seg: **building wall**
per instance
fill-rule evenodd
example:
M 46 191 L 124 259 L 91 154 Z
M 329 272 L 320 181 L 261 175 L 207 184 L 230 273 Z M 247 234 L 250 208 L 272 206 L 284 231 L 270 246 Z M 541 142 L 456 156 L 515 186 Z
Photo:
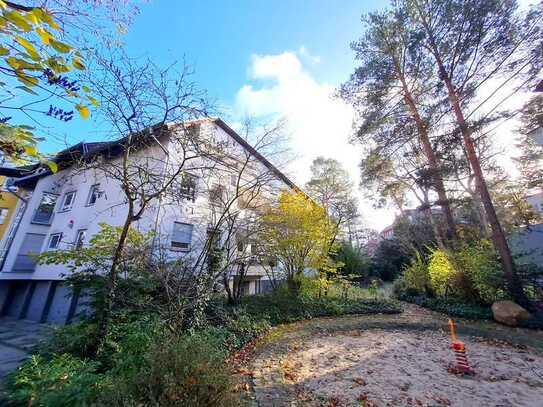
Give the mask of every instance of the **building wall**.
M 15 211 L 18 201 L 17 197 L 3 188 L 0 191 L 0 209 L 6 209 L 7 213 L 5 217 L 1 219 L 2 223 L 0 223 L 0 240 L 2 239 L 8 229 L 11 220 Z M 0 185 L 4 185 L 5 181 L 5 177 L 0 175 Z
M 18 191 L 27 197 L 26 208 L 12 242 L 0 274 L 1 314 L 44 322 L 65 323 L 73 318 L 78 308 L 85 308 L 79 297 L 61 283 L 68 271 L 64 265 L 36 265 L 33 272 L 22 272 L 14 270 L 18 255 L 28 242 L 24 239 L 30 234 L 44 236 L 36 252 L 47 251 L 52 235 L 63 233 L 58 249 L 68 249 L 75 244 L 78 231 L 86 230 L 85 242 L 99 231 L 101 222 L 120 227 L 125 220 L 127 208 L 119 180 L 99 170 L 83 170 L 71 167 L 39 179 L 33 189 Z M 226 190 L 233 188 L 227 175 L 217 172 L 210 174 L 196 169 L 204 164 L 196 162 L 188 165 L 186 169 L 198 177 L 196 199 L 173 199 L 170 195 L 155 201 L 146 209 L 142 218 L 134 223 L 133 227 L 142 232 L 155 231 L 155 243 L 164 248 L 166 255 L 172 258 L 183 257 L 191 261 L 198 255 L 207 239 L 208 228 L 214 216 L 214 206 L 210 203 L 208 186 L 215 184 L 223 185 Z M 180 159 L 180 154 L 168 140 L 160 140 L 169 154 L 168 161 L 164 151 L 158 145 L 141 150 L 131 156 L 133 160 L 152 160 L 157 169 L 162 169 L 166 162 L 171 164 Z M 175 221 L 194 225 L 191 250 L 180 250 L 170 245 Z M 58 195 L 50 225 L 35 223 L 35 215 L 45 192 Z M 232 142 L 230 136 L 220 128 L 213 125 L 203 129 L 215 138 L 215 142 L 221 143 L 221 149 L 230 148 L 233 156 L 241 152 L 242 147 Z M 251 267 L 247 280 L 247 294 L 261 293 L 262 280 L 267 280 L 264 271 L 257 267 Z M 289 188 L 284 182 L 278 179 L 265 191 L 271 199 L 281 189 Z M 100 196 L 92 206 L 88 204 L 90 190 L 96 183 L 100 185 Z M 248 177 L 269 169 L 259 162 L 252 162 Z M 68 209 L 63 211 L 62 206 L 67 193 L 75 192 L 74 204 Z

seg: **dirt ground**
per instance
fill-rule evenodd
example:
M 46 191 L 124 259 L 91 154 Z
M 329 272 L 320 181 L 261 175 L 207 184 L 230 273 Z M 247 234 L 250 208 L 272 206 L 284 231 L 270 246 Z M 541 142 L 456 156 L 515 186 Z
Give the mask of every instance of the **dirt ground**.
M 250 380 L 250 397 L 255 405 L 266 406 L 489 406 L 543 406 L 543 332 L 507 328 L 490 322 L 480 323 L 458 320 L 459 336 L 465 342 L 469 361 L 476 373 L 473 377 L 459 376 L 449 373 L 447 368 L 455 361 L 446 327 L 447 317 L 407 304 L 404 314 L 393 316 L 384 315 L 318 319 L 275 329 L 257 348 L 246 372 Z

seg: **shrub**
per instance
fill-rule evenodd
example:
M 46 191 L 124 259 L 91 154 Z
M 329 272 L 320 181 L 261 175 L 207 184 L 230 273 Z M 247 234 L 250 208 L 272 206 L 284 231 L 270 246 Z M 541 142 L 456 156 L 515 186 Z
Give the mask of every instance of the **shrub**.
M 498 257 L 491 244 L 488 240 L 479 240 L 468 245 L 464 244 L 454 252 L 454 260 L 456 265 L 469 279 L 475 293 L 479 302 L 486 304 L 491 304 L 495 301 L 504 299 L 507 297 L 502 269 Z
M 419 252 L 417 252 L 415 257 L 413 258 L 408 266 L 404 267 L 402 275 L 406 293 L 413 295 L 413 293 L 418 294 L 427 294 L 431 292 L 431 284 L 429 271 L 427 266 Z
M 347 299 L 331 297 L 323 297 L 319 298 L 302 296 L 293 296 L 276 294 L 245 298 L 243 303 L 248 314 L 258 318 L 262 318 L 268 321 L 273 325 L 324 316 L 332 316 L 344 314 L 354 314 L 397 313 L 401 312 L 401 306 L 396 302 L 391 300 L 377 299 Z
M 400 299 L 413 303 L 423 307 L 455 317 L 470 319 L 474 319 L 491 320 L 493 317 L 490 307 L 481 306 L 476 304 L 463 302 L 456 299 L 446 298 L 429 298 L 425 296 L 405 296 Z
M 83 359 L 91 357 L 95 354 L 98 343 L 97 330 L 96 324 L 90 321 L 83 321 L 78 323 L 55 328 L 49 340 L 39 347 L 39 354 L 47 359 L 55 354 L 69 354 Z
M 100 384 L 104 376 L 97 373 L 99 363 L 66 354 L 54 354 L 51 359 L 46 359 L 41 356 L 33 356 L 8 377 L 8 384 L 9 398 L 13 405 L 54 406 L 80 406 L 89 405 L 97 396 L 100 390 Z
M 231 377 L 231 373 L 224 363 L 226 351 L 216 336 L 212 335 L 207 330 L 197 334 L 178 337 L 166 337 L 154 343 L 145 355 L 142 368 L 114 377 L 109 388 L 100 395 L 100 401 L 101 405 L 116 406 L 139 405 L 168 406 L 239 406 L 239 400 L 233 392 Z
M 409 256 L 398 241 L 385 239 L 380 242 L 372 259 L 372 274 L 373 274 L 379 277 L 384 281 L 393 281 L 400 273 L 403 266 L 409 262 Z
M 350 242 L 344 241 L 341 245 L 335 259 L 343 265 L 338 270 L 340 274 L 347 276 L 355 275 L 359 277 L 367 277 L 369 274 L 371 261 L 369 257 L 351 244 Z
M 458 281 L 458 273 L 451 262 L 448 255 L 444 250 L 437 249 L 431 252 L 428 268 L 428 271 L 432 287 L 436 294 L 440 296 L 446 296 L 455 292 L 458 288 L 456 285 Z

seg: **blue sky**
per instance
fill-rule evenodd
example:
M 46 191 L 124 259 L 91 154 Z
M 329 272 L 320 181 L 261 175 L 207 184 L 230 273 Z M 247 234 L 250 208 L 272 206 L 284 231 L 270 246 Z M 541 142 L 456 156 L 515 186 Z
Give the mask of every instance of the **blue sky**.
M 349 44 L 362 35 L 361 15 L 386 6 L 385 1 L 333 0 L 278 0 L 274 1 L 254 0 L 188 0 L 178 1 L 156 0 L 141 1 L 141 11 L 123 38 L 130 56 L 149 57 L 162 66 L 183 58 L 195 68 L 195 81 L 216 100 L 221 110 L 221 116 L 233 126 L 246 115 L 258 118 L 286 118 L 289 124 L 290 148 L 297 158 L 285 171 L 301 187 L 310 177 L 309 167 L 313 159 L 319 156 L 334 158 L 341 162 L 353 179 L 360 202 L 361 211 L 368 226 L 381 229 L 390 224 L 394 217 L 392 209 L 374 210 L 358 188 L 359 178 L 358 164 L 362 155 L 361 146 L 348 144 L 352 131 L 353 108 L 331 97 L 338 85 L 347 79 L 355 66 L 354 56 Z M 51 152 L 82 140 L 92 141 L 100 137 L 100 129 L 92 120 L 86 121 L 76 118 L 68 123 L 46 121 L 52 125 L 50 135 L 41 149 Z M 501 130 L 502 139 L 507 139 L 515 125 L 510 123 L 508 131 Z M 532 0 L 521 0 L 520 4 L 525 5 Z
M 311 161 L 321 155 L 339 160 L 350 173 L 356 186 L 358 181 L 359 148 L 349 145 L 348 141 L 351 131 L 352 109 L 331 96 L 336 87 L 348 78 L 355 65 L 350 43 L 362 34 L 361 15 L 386 5 L 383 1 L 327 0 L 285 0 L 281 1 L 247 0 L 225 1 L 212 0 L 172 1 L 149 0 L 141 5 L 141 11 L 123 38 L 130 56 L 149 57 L 162 66 L 183 58 L 196 69 L 194 79 L 219 104 L 222 118 L 234 125 L 246 115 L 258 118 L 285 117 L 289 124 L 290 148 L 297 159 L 285 171 L 301 186 L 308 180 Z M 82 140 L 89 141 L 99 139 L 100 128 L 91 120 L 86 121 L 76 118 L 68 123 L 52 123 L 53 133 L 42 148 L 46 151 L 58 150 Z M 392 211 L 378 211 L 371 214 L 371 225 L 380 228 L 388 224 L 393 216 Z M 369 211 L 369 204 L 362 204 L 365 213 Z
M 252 0 L 220 1 L 163 1 L 155 0 L 142 7 L 141 12 L 131 27 L 126 39 L 129 50 L 135 54 L 144 52 L 164 63 L 186 55 L 188 61 L 194 64 L 198 81 L 213 95 L 225 102 L 232 102 L 237 91 L 247 78 L 247 68 L 252 54 L 272 55 L 305 47 L 311 54 L 320 57 L 320 63 L 311 66 L 311 73 L 320 81 L 338 83 L 347 77 L 353 66 L 353 58 L 348 44 L 361 33 L 360 15 L 384 2 L 343 0 L 339 2 L 327 0 L 299 1 L 293 0 L 276 1 Z

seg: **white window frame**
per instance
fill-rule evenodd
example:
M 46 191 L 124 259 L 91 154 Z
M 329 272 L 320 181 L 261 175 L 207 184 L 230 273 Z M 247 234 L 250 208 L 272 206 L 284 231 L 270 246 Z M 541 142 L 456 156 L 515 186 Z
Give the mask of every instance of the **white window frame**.
M 57 250 L 62 240 L 63 233 L 61 232 L 57 232 L 59 233 L 53 233 L 49 235 L 49 237 L 47 245 L 47 249 L 50 250 Z M 52 247 L 51 244 L 54 241 L 52 240 L 56 237 L 58 237 L 58 242 L 57 240 L 56 246 Z
M 75 201 L 77 191 L 73 190 L 73 191 L 66 192 L 63 197 L 62 203 L 61 207 L 60 212 L 63 212 L 68 211 L 72 209 Z M 70 203 L 68 206 L 66 203 L 68 196 L 72 196 L 72 198 Z
M 87 229 L 78 229 L 76 233 L 74 244 L 74 248 L 78 250 L 82 248 L 83 247 L 85 243 L 85 239 L 80 239 L 80 236 L 84 233 L 86 238 L 86 235 Z M 82 242 L 81 243 L 81 244 L 78 243 Z
M 99 197 L 99 188 L 100 184 L 92 184 L 90 188 L 86 203 L 86 206 L 91 206 L 95 205 Z M 95 198 L 94 202 L 91 203 L 91 199 L 94 194 L 96 194 L 96 198 Z
M 191 250 L 193 233 L 194 229 L 194 225 L 189 223 L 184 222 L 174 221 L 173 223 L 172 233 L 170 241 L 170 250 L 176 251 L 187 252 Z M 183 242 L 174 240 L 174 236 L 175 232 L 176 224 L 181 225 L 190 226 L 191 230 L 190 231 L 190 238 L 188 242 Z
M 49 192 L 43 192 L 37 207 L 36 208 L 32 218 L 31 223 L 35 224 L 46 225 L 51 225 L 54 215 L 56 206 L 58 201 L 59 195 L 55 193 Z M 50 213 L 50 216 L 47 222 L 43 222 L 39 220 L 36 220 L 36 216 L 38 213 L 41 206 L 46 195 L 48 195 L 52 197 L 56 197 L 54 202 L 53 207 Z

